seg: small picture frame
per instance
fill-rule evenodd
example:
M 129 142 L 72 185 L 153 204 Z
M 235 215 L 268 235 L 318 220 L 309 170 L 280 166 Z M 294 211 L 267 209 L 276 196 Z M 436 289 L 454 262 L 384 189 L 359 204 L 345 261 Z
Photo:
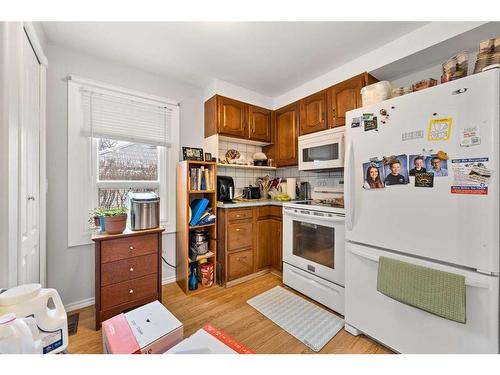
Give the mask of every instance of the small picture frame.
M 212 161 L 212 157 L 211 153 L 204 153 L 205 161 L 211 162 Z
M 202 148 L 182 147 L 183 155 L 183 160 L 191 160 L 204 161 L 203 154 L 203 150 Z

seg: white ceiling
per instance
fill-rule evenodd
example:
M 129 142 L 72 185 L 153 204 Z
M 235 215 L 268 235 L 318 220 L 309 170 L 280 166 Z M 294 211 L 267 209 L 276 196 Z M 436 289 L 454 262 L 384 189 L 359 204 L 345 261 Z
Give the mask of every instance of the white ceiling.
M 231 22 L 42 22 L 48 41 L 151 72 L 177 78 L 203 88 L 213 79 L 220 79 L 271 97 L 278 96 L 349 61 L 424 25 L 422 22 Z

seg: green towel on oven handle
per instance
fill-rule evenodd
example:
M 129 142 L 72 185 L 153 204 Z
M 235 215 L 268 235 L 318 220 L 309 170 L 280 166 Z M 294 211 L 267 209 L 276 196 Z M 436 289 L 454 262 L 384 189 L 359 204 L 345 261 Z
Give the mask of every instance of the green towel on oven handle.
M 379 261 L 377 281 L 377 290 L 387 296 L 401 302 L 450 320 L 462 323 L 466 323 L 466 301 L 465 280 L 464 276 L 416 265 L 386 257 L 380 257 Z

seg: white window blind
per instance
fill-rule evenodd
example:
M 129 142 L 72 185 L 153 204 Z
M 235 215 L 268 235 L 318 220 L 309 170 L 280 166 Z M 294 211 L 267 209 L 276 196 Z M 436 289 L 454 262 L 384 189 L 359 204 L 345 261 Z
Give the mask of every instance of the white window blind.
M 113 92 L 89 88 L 81 88 L 82 107 L 84 120 L 83 129 L 84 135 L 93 138 L 105 138 L 158 145 L 167 147 L 171 146 L 171 134 L 173 106 L 130 96 L 121 95 Z

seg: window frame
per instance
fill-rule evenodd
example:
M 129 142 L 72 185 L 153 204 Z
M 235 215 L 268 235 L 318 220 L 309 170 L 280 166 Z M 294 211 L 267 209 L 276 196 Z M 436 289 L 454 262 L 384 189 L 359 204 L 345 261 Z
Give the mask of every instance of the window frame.
M 92 180 L 93 200 L 92 202 L 94 207 L 97 207 L 99 203 L 99 194 L 98 190 L 101 188 L 117 189 L 140 188 L 150 188 L 158 190 L 160 197 L 167 197 L 166 193 L 168 189 L 167 179 L 168 171 L 167 164 L 168 152 L 167 147 L 157 146 L 158 156 L 157 164 L 158 176 L 157 180 L 99 180 L 99 142 L 100 138 L 92 138 L 92 154 L 95 158 L 91 172 Z M 168 225 L 168 199 L 160 199 L 160 225 L 164 226 Z M 144 143 L 134 142 L 133 143 L 142 144 Z
M 160 225 L 165 229 L 164 234 L 176 232 L 176 168 L 180 155 L 180 107 L 179 102 L 164 98 L 139 92 L 76 76 L 71 74 L 68 79 L 68 91 L 67 170 L 67 247 L 71 247 L 92 244 L 91 238 L 93 233 L 89 220 L 89 212 L 98 206 L 98 165 L 97 146 L 98 138 L 92 138 L 84 135 L 84 112 L 81 93 L 81 89 L 95 89 L 104 90 L 137 99 L 151 100 L 162 103 L 172 109 L 170 141 L 167 146 L 158 146 L 160 163 L 158 170 L 159 181 L 125 181 L 123 185 L 118 181 L 99 182 L 99 187 L 108 187 L 117 186 L 121 188 L 125 187 L 150 187 L 155 185 L 159 186 L 160 204 Z M 142 143 L 139 140 L 130 142 Z

